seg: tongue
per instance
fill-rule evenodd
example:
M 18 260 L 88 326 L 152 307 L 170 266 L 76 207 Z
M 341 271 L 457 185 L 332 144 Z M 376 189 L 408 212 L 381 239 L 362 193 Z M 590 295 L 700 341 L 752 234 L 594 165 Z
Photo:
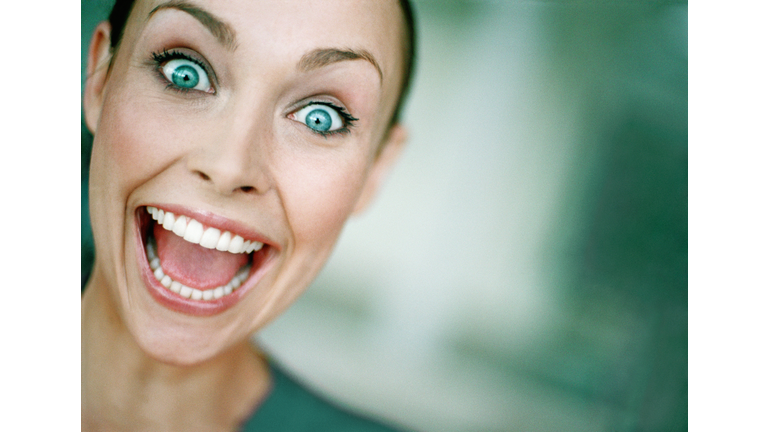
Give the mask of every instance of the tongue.
M 248 254 L 235 254 L 206 248 L 189 242 L 155 224 L 154 229 L 154 235 L 157 245 L 158 255 L 162 264 L 163 271 L 176 281 L 193 288 L 202 289 L 214 288 L 225 285 L 234 277 L 239 268 L 245 265 L 248 261 Z

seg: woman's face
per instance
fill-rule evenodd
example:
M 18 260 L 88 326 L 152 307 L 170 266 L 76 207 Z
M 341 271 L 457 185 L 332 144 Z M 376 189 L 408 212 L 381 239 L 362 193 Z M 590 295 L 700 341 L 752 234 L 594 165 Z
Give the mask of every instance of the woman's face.
M 388 128 L 402 79 L 401 14 L 397 1 L 308 1 L 195 0 L 182 2 L 139 1 L 132 12 L 111 68 L 104 67 L 109 58 L 108 26 L 101 24 L 92 41 L 85 101 L 86 122 L 95 135 L 91 167 L 90 206 L 97 253 L 93 279 L 106 290 L 111 306 L 142 348 L 153 357 L 173 363 L 190 364 L 208 359 L 236 344 L 281 312 L 307 287 L 326 260 L 347 218 L 367 203 L 405 135 L 399 127 Z M 240 241 L 250 241 L 257 250 L 242 252 Z M 147 256 L 149 243 L 159 257 Z

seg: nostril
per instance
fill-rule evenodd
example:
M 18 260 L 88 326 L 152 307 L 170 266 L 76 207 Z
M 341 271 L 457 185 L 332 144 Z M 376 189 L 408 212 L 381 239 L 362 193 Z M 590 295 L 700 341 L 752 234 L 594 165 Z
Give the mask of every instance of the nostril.
M 237 191 L 241 191 L 245 193 L 249 193 L 256 192 L 256 188 L 254 186 L 244 185 L 245 186 L 236 187 L 233 192 Z M 203 180 L 207 182 L 214 182 L 210 176 L 203 172 L 195 169 L 194 174 Z
M 202 172 L 198 171 L 197 173 L 202 179 L 206 181 L 210 180 L 210 177 L 206 174 Z

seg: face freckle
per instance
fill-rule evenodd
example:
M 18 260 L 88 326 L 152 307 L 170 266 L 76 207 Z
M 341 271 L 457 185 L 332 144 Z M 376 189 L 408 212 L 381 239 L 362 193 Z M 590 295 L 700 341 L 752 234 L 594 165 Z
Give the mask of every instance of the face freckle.
M 396 1 L 270 2 L 195 0 L 189 10 L 156 2 L 137 2 L 109 71 L 93 74 L 86 88 L 86 116 L 95 136 L 91 170 L 91 215 L 97 250 L 96 272 L 109 290 L 119 314 L 143 349 L 174 362 L 199 362 L 240 341 L 280 313 L 306 288 L 325 262 L 347 218 L 366 203 L 394 158 L 387 156 L 402 144 L 403 133 L 386 133 L 400 88 L 402 56 L 398 33 L 389 30 L 401 25 L 401 13 Z M 187 270 L 179 256 L 188 261 L 234 263 L 210 270 L 210 280 L 229 280 L 234 276 L 214 273 L 246 268 L 247 278 L 225 296 L 212 299 L 213 285 L 208 300 L 187 298 L 165 286 L 162 276 L 154 279 L 147 248 L 156 243 L 167 263 L 179 261 L 174 277 L 203 293 L 202 276 Z M 264 243 L 262 252 L 235 252 L 216 250 L 219 240 L 227 247 L 237 234 L 245 241 Z M 177 234 L 179 220 L 213 240 L 204 248 L 194 234 Z

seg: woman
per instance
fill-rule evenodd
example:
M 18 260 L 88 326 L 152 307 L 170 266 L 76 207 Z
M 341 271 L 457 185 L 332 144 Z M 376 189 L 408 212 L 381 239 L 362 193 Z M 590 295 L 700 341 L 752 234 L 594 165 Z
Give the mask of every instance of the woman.
M 287 308 L 309 284 L 325 262 L 348 216 L 366 208 L 403 144 L 406 134 L 396 117 L 410 76 L 413 32 L 408 4 L 394 0 L 291 2 L 141 0 L 134 3 L 118 1 L 109 21 L 99 24 L 90 43 L 84 105 L 86 124 L 94 135 L 90 177 L 90 213 L 96 248 L 96 260 L 82 299 L 82 430 L 388 430 L 332 407 L 299 388 L 275 368 L 249 343 L 249 336 Z

